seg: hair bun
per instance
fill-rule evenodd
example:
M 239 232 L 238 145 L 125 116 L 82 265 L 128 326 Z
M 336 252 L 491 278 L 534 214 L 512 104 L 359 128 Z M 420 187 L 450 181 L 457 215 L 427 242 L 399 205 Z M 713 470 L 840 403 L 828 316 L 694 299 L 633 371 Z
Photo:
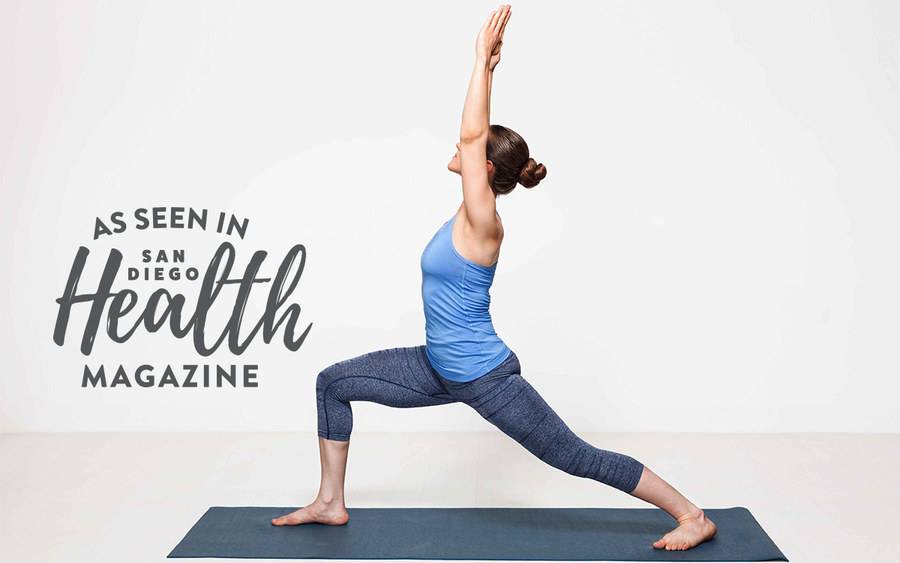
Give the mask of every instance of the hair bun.
M 527 188 L 531 188 L 535 186 L 545 177 L 547 172 L 545 166 L 536 162 L 533 158 L 529 158 L 520 172 L 518 178 L 518 182 Z

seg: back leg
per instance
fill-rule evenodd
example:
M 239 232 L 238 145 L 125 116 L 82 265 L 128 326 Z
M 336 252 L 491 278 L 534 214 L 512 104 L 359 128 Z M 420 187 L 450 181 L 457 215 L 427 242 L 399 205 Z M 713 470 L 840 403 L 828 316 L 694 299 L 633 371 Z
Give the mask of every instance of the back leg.
M 595 447 L 576 435 L 521 374 L 514 372 L 508 376 L 491 382 L 494 388 L 480 391 L 478 399 L 471 404 L 484 418 L 514 439 L 534 455 L 549 465 L 573 475 L 598 481 L 628 493 L 635 489 L 641 477 L 644 467 L 642 463 L 627 455 Z

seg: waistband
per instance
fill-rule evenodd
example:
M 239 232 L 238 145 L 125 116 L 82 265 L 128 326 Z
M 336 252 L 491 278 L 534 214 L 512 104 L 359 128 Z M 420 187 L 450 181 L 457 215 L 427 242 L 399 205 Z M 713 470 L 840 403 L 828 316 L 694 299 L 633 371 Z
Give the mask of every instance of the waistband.
M 486 373 L 470 381 L 457 381 L 448 379 L 442 376 L 435 370 L 433 371 L 444 384 L 446 388 L 461 389 L 471 385 L 507 375 L 521 372 L 521 366 L 518 358 L 514 351 L 510 350 L 509 356 L 502 362 L 494 368 Z

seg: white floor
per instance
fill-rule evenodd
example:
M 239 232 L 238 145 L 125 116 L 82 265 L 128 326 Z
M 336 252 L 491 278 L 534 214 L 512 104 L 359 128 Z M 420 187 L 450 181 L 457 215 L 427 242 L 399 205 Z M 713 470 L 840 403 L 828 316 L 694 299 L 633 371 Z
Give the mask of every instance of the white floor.
M 0 434 L 0 562 L 160 562 L 209 505 L 299 505 L 312 500 L 318 485 L 318 452 L 314 434 Z M 592 434 L 581 435 L 596 446 L 629 454 L 646 464 L 703 508 L 747 506 L 792 563 L 900 562 L 900 434 Z M 649 507 L 644 502 L 590 480 L 573 477 L 543 464 L 520 446 L 499 433 L 386 434 L 358 432 L 353 436 L 347 482 L 348 506 L 474 506 Z

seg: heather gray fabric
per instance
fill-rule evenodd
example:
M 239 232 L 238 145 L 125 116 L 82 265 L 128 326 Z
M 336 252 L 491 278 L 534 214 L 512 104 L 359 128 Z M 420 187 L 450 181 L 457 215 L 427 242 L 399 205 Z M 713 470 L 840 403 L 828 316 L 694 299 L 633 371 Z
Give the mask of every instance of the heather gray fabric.
M 441 405 L 460 401 L 473 408 L 484 418 L 549 465 L 576 476 L 592 479 L 629 493 L 636 488 L 643 470 L 643 464 L 630 456 L 597 448 L 576 435 L 522 376 L 518 358 L 512 350 L 508 357 L 494 369 L 472 381 L 458 382 L 444 378 L 433 369 L 425 352 L 425 345 L 375 351 L 333 364 L 319 373 L 316 384 L 318 416 L 318 435 L 326 439 L 348 441 L 352 428 L 351 401 L 369 401 L 400 408 Z
M 651 544 L 675 526 L 675 520 L 659 509 L 585 508 L 349 508 L 350 520 L 345 526 L 310 524 L 291 527 L 278 527 L 270 524 L 270 519 L 292 511 L 293 507 L 213 507 L 208 510 L 168 557 L 214 557 L 282 559 L 430 559 L 582 561 L 586 560 L 641 561 L 788 561 L 746 508 L 703 509 L 717 523 L 718 533 L 713 539 L 686 551 L 655 550 Z

